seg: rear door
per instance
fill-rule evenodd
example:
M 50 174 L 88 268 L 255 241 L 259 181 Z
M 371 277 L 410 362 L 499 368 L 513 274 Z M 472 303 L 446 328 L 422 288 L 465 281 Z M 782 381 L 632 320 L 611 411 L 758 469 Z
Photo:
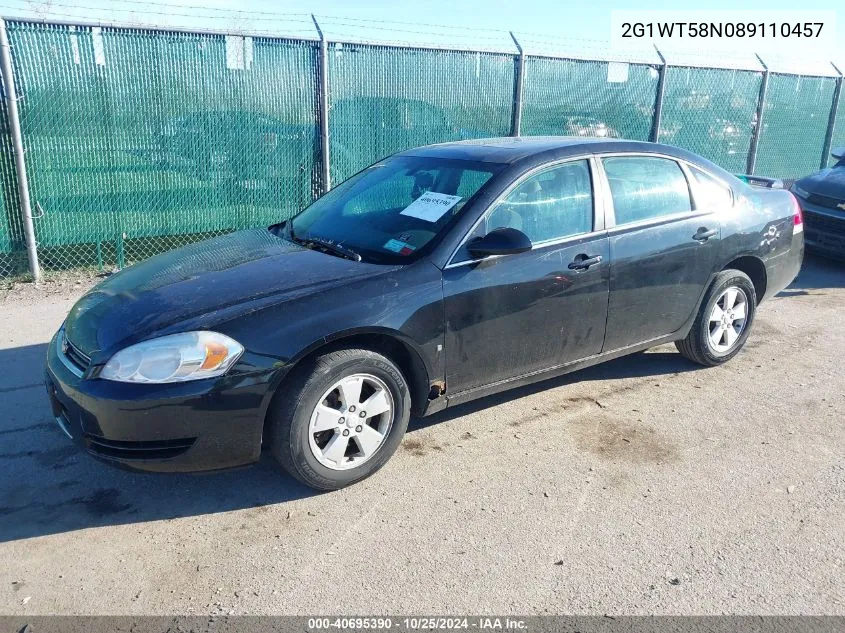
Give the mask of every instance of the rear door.
M 509 227 L 522 231 L 532 240 L 533 248 L 528 252 L 476 260 L 461 246 L 443 272 L 446 319 L 447 383 L 452 394 L 527 374 L 599 353 L 604 339 L 608 291 L 608 244 L 600 206 L 594 203 L 590 159 L 577 159 L 550 166 L 521 179 L 498 203 L 494 203 L 466 240 L 481 236 L 496 228 Z
M 602 156 L 601 161 L 609 195 L 608 228 L 611 263 L 607 328 L 604 351 L 611 351 L 668 335 L 680 329 L 693 312 L 714 271 L 721 232 L 718 205 L 703 204 L 695 205 L 689 182 L 695 177 L 687 166 L 669 157 L 637 154 Z

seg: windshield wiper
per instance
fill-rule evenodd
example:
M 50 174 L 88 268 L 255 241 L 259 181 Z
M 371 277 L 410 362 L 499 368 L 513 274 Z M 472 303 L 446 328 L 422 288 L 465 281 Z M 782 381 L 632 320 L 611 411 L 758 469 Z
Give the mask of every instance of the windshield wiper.
M 308 236 L 304 237 L 300 237 L 294 234 L 293 226 L 288 222 L 288 233 L 287 237 L 291 240 L 308 248 L 316 247 L 316 248 L 333 253 L 342 257 L 358 262 L 362 261 L 361 255 L 349 248 L 322 238 Z
M 311 245 L 319 249 L 326 250 L 345 258 L 358 262 L 362 261 L 361 255 L 349 248 L 318 237 L 306 237 L 304 238 L 294 238 L 303 243 L 307 248 Z

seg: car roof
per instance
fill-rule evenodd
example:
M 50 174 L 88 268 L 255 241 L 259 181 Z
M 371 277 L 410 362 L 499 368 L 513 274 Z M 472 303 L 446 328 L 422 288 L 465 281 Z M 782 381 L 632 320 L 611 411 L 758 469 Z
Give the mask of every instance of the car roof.
M 532 162 L 536 162 L 584 153 L 637 152 L 654 152 L 694 161 L 701 162 L 701 158 L 678 148 L 662 144 L 631 140 L 583 137 L 547 136 L 520 136 L 476 139 L 444 143 L 419 147 L 402 152 L 398 155 L 412 156 L 448 158 L 507 164 L 511 164 L 526 160 Z

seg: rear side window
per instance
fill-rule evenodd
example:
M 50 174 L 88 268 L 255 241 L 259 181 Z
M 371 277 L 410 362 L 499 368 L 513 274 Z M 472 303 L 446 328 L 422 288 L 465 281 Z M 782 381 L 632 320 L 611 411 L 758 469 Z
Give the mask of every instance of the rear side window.
M 696 206 L 699 209 L 727 209 L 731 207 L 733 203 L 733 196 L 731 191 L 728 187 L 712 176 L 694 167 L 689 167 L 696 181 L 696 188 L 695 192 Z
M 602 161 L 609 182 L 617 226 L 691 211 L 692 207 L 689 187 L 685 176 L 677 162 L 665 158 L 642 156 L 607 157 Z

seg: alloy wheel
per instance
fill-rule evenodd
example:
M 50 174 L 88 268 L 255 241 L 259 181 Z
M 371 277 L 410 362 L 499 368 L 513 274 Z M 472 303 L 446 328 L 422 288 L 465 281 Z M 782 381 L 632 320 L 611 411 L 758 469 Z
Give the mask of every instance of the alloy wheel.
M 744 291 L 740 288 L 732 286 L 724 290 L 719 296 L 712 308 L 708 323 L 709 335 L 709 343 L 716 352 L 722 354 L 729 352 L 735 346 L 747 324 L 748 300 Z
M 373 457 L 383 445 L 390 431 L 394 416 L 394 404 L 392 394 L 383 380 L 370 374 L 352 374 L 339 380 L 325 392 L 312 413 L 309 425 L 309 445 L 314 456 L 322 465 L 333 470 L 346 470 L 359 466 Z

